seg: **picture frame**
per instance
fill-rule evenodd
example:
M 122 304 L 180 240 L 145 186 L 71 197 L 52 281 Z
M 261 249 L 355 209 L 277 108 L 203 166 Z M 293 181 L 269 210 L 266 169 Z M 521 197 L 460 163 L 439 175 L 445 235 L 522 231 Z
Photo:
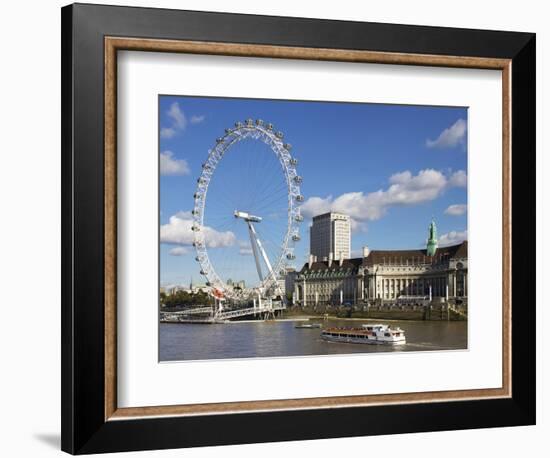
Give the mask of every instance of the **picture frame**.
M 75 454 L 326 438 L 535 424 L 535 218 L 535 34 L 526 33 L 278 17 L 78 4 L 62 8 L 62 437 L 62 450 Z M 503 301 L 502 352 L 503 381 L 502 388 L 472 390 L 237 402 L 225 403 L 117 408 L 117 158 L 117 53 L 122 50 L 288 59 L 440 67 L 497 69 L 502 72 L 502 155 Z

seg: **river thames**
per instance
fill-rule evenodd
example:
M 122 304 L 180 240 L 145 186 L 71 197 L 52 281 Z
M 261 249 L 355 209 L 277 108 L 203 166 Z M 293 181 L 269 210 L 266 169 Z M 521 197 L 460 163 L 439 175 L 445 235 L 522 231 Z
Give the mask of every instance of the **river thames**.
M 221 324 L 204 324 L 160 323 L 159 361 L 201 360 L 214 359 L 297 356 L 410 351 L 458 350 L 467 348 L 467 321 L 406 321 L 318 319 L 312 319 L 308 321 L 289 320 L 271 321 L 238 321 Z M 320 329 L 294 328 L 299 323 L 321 323 L 323 327 L 341 326 L 356 327 L 369 323 L 378 323 L 389 324 L 393 327 L 399 326 L 405 331 L 407 343 L 399 346 L 354 344 L 329 342 L 320 339 Z

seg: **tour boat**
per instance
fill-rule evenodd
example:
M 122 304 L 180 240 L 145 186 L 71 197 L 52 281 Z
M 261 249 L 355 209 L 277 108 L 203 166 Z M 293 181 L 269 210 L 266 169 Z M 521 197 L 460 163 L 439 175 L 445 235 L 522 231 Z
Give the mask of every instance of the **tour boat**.
M 405 332 L 400 328 L 391 328 L 390 326 L 381 324 L 363 325 L 359 328 L 343 327 L 335 327 L 322 330 L 321 334 L 321 338 L 328 341 L 348 343 L 371 344 L 402 345 L 406 343 Z

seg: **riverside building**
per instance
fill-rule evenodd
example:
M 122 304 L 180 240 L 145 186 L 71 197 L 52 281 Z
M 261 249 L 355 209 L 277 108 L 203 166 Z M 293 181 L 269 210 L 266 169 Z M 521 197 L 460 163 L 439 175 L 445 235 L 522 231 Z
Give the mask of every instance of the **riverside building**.
M 429 227 L 429 234 L 426 249 L 400 250 L 369 250 L 364 248 L 362 257 L 350 259 L 333 259 L 323 260 L 311 253 L 309 260 L 298 273 L 295 280 L 295 292 L 296 302 L 303 306 L 361 304 L 371 305 L 398 304 L 424 305 L 430 303 L 445 303 L 456 306 L 466 306 L 468 293 L 468 241 L 445 247 L 438 247 L 436 224 L 432 221 Z
M 322 261 L 349 259 L 351 247 L 351 228 L 349 215 L 330 212 L 314 217 L 310 229 L 310 254 Z

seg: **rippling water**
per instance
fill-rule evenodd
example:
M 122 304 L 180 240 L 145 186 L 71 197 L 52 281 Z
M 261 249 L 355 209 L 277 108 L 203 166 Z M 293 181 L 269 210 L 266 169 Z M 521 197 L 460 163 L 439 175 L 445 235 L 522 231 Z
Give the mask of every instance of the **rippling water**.
M 328 321 L 316 320 L 308 321 L 322 323 L 323 327 L 336 326 L 350 326 L 357 327 L 365 323 L 382 323 L 400 327 L 406 332 L 407 344 L 399 346 L 338 343 L 324 341 L 319 337 L 321 329 L 295 329 L 296 321 L 274 321 L 234 322 L 223 324 L 206 324 L 160 323 L 160 361 L 197 360 L 235 358 L 297 356 L 379 352 L 410 351 L 467 349 L 467 322 L 427 321 L 344 320 L 330 319 Z

